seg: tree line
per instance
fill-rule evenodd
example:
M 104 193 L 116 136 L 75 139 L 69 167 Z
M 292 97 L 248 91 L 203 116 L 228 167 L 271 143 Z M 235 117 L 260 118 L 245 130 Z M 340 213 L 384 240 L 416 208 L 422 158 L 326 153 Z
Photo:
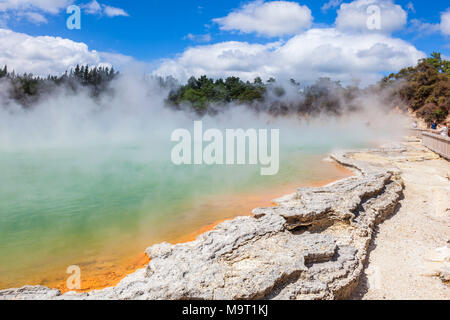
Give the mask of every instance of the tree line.
M 177 108 L 191 108 L 199 114 L 216 113 L 232 104 L 245 105 L 258 111 L 266 111 L 275 115 L 280 115 L 292 113 L 310 114 L 323 112 L 336 114 L 340 114 L 349 103 L 346 98 L 352 97 L 355 87 L 344 88 L 339 81 L 333 81 L 329 78 L 320 78 L 312 86 L 302 87 L 300 83 L 292 79 L 286 84 L 278 84 L 275 78 L 271 78 L 264 82 L 260 77 L 255 78 L 253 82 L 244 81 L 237 77 L 220 78 L 215 80 L 206 76 L 202 76 L 198 78 L 191 77 L 186 84 L 172 90 L 169 94 L 167 101 L 168 105 Z
M 237 77 L 213 79 L 206 76 L 192 77 L 182 86 L 171 77 L 164 79 L 157 76 L 161 88 L 169 92 L 166 101 L 167 106 L 175 109 L 193 111 L 200 115 L 215 114 L 235 105 L 243 105 L 256 111 L 279 115 L 295 114 L 304 115 L 315 115 L 321 113 L 339 115 L 359 109 L 356 98 L 367 93 L 376 94 L 385 97 L 386 108 L 399 106 L 413 111 L 427 121 L 444 121 L 449 114 L 450 104 L 450 62 L 442 58 L 439 53 L 434 53 L 428 58 L 419 60 L 417 66 L 405 68 L 384 78 L 377 84 L 363 90 L 355 86 L 343 87 L 339 81 L 334 81 L 329 78 L 321 78 L 311 85 L 302 85 L 293 79 L 286 83 L 280 84 L 273 78 L 263 81 L 259 76 L 252 81 L 245 81 Z M 17 75 L 14 71 L 10 73 L 6 65 L 0 71 L 0 82 L 5 81 L 10 85 L 1 87 L 0 97 L 5 96 L 28 108 L 41 97 L 59 88 L 65 88 L 75 93 L 82 88 L 87 89 L 91 96 L 95 98 L 103 94 L 114 94 L 114 89 L 109 84 L 120 75 L 113 68 L 78 65 L 60 76 L 49 76 L 44 78 L 30 74 Z
M 62 88 L 67 89 L 75 93 L 82 88 L 86 88 L 92 97 L 97 97 L 101 94 L 109 90 L 108 84 L 116 78 L 119 74 L 113 67 L 91 67 L 87 65 L 77 65 L 76 67 L 59 76 L 54 76 L 50 75 L 46 77 L 35 76 L 31 73 L 17 74 L 13 71 L 9 73 L 7 65 L 0 69 L 0 81 L 5 81 L 8 85 L 2 87 L 2 94 L 8 98 L 13 100 L 25 107 L 29 107 L 41 97 L 47 94 L 50 94 L 58 88 Z
M 383 79 L 380 84 L 380 88 L 390 90 L 391 99 L 397 99 L 403 101 L 407 107 L 413 111 L 427 122 L 435 121 L 440 122 L 444 121 L 448 116 L 450 109 L 450 61 L 443 59 L 440 53 L 435 52 L 428 58 L 419 60 L 418 64 L 414 67 L 410 67 L 402 69 L 397 73 L 393 73 Z

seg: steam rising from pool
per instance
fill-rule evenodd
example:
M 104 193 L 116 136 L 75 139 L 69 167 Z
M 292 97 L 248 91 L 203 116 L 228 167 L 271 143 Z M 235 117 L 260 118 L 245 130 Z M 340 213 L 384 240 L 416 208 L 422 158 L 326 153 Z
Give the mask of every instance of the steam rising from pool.
M 98 100 L 90 98 L 87 93 L 82 91 L 76 95 L 68 93 L 62 89 L 55 94 L 44 98 L 33 108 L 25 110 L 13 102 L 0 95 L 0 150 L 50 148 L 58 147 L 62 148 L 141 143 L 153 145 L 152 154 L 161 156 L 159 147 L 165 150 L 170 140 L 170 133 L 177 128 L 191 128 L 195 115 L 182 111 L 176 112 L 163 106 L 168 93 L 166 89 L 160 87 L 158 81 L 152 78 L 146 79 L 131 75 L 124 75 L 113 81 L 114 96 L 104 96 Z M 273 118 L 267 114 L 253 112 L 244 106 L 234 105 L 223 110 L 227 110 L 214 117 L 208 116 L 202 119 L 206 126 L 219 129 L 230 128 L 278 128 L 282 130 L 283 137 L 280 143 L 297 145 L 306 144 L 325 144 L 340 147 L 350 143 L 364 143 L 368 141 L 397 138 L 401 135 L 405 120 L 403 116 L 393 113 L 387 114 L 381 95 L 360 96 L 357 100 L 362 111 L 350 113 L 341 117 L 320 116 L 313 119 L 305 120 L 294 118 Z M 288 100 L 293 94 L 286 89 Z M 7 86 L 3 81 L 0 86 Z M 0 88 L 0 92 L 4 92 L 4 88 Z

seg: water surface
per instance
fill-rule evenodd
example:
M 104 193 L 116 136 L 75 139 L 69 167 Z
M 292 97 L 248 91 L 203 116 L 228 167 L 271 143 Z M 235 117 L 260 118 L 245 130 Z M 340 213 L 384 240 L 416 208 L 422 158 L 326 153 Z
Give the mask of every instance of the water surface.
M 143 144 L 118 146 L 63 148 L 0 152 L 0 288 L 18 287 L 27 284 L 39 284 L 64 289 L 67 266 L 78 265 L 82 271 L 82 287 L 86 290 L 110 285 L 145 263 L 144 248 L 163 241 L 175 242 L 191 240 L 201 230 L 219 221 L 242 215 L 248 215 L 254 207 L 270 205 L 272 198 L 294 191 L 297 186 L 318 184 L 348 176 L 349 172 L 330 162 L 323 161 L 324 156 L 330 151 L 329 147 L 302 146 L 281 149 L 280 172 L 275 176 L 261 176 L 257 166 L 175 166 L 166 158 L 153 156 L 152 146 Z

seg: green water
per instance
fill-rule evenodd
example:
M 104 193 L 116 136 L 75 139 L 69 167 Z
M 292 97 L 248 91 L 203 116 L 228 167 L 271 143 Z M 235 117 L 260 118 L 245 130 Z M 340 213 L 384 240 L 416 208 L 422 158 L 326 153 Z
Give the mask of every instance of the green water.
M 326 147 L 312 148 L 287 148 L 281 152 L 279 175 L 273 176 L 260 176 L 259 166 L 176 166 L 166 157 L 154 157 L 150 145 L 129 145 L 125 146 L 60 149 L 48 149 L 1 152 L 0 163 L 0 288 L 23 285 L 29 282 L 44 283 L 50 270 L 61 269 L 74 264 L 89 264 L 99 256 L 121 255 L 143 249 L 150 242 L 165 240 L 184 230 L 191 231 L 192 225 L 198 226 L 218 221 L 215 212 L 227 205 L 207 202 L 224 194 L 256 193 L 274 189 L 278 186 L 295 183 L 304 184 L 339 178 L 341 173 L 331 164 L 320 160 L 330 150 Z

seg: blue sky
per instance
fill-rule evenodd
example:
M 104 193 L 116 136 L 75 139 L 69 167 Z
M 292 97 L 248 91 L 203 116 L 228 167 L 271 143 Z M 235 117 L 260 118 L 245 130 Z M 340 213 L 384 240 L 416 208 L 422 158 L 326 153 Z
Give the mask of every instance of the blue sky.
M 65 21 L 68 16 L 64 11 L 57 15 L 49 15 L 49 23 L 37 25 L 30 23 L 26 20 L 18 21 L 12 24 L 14 30 L 32 35 L 49 35 L 58 36 L 87 43 L 93 50 L 119 52 L 146 61 L 173 56 L 189 46 L 198 43 L 184 38 L 188 34 L 211 34 L 212 42 L 233 40 L 257 42 L 264 42 L 268 39 L 250 35 L 235 34 L 220 31 L 217 25 L 211 21 L 216 18 L 225 16 L 232 10 L 247 2 L 238 0 L 202 0 L 171 0 L 163 1 L 159 0 L 131 1 L 110 0 L 101 2 L 116 7 L 123 8 L 130 16 L 110 18 L 93 15 L 82 14 L 82 30 L 68 30 L 65 25 Z M 450 7 L 449 1 L 443 0 L 435 0 L 431 1 L 419 0 L 414 1 L 405 0 L 394 2 L 406 9 L 409 2 L 414 4 L 415 12 L 408 11 L 409 19 L 417 19 L 430 23 L 440 23 L 440 14 Z M 396 36 L 406 39 L 420 49 L 428 53 L 437 50 L 446 54 L 450 55 L 450 48 L 445 46 L 450 40 L 439 33 L 425 36 L 418 36 L 416 32 L 395 32 Z M 297 2 L 310 8 L 314 17 L 314 23 L 319 26 L 332 25 L 336 18 L 336 11 L 331 8 L 325 12 L 320 9 L 328 1 L 312 0 L 305 0 Z M 75 1 L 80 5 L 90 1 Z
M 32 0 L 23 0 L 24 6 L 8 7 L 7 4 L 12 0 L 0 0 L 0 20 L 4 28 L 33 37 L 44 36 L 59 37 L 88 45 L 89 49 L 101 52 L 115 53 L 129 56 L 138 61 L 146 63 L 151 70 L 163 59 L 175 59 L 184 53 L 188 48 L 236 41 L 241 43 L 264 44 L 279 41 L 286 42 L 296 34 L 274 35 L 262 35 L 255 32 L 242 32 L 242 30 L 224 30 L 219 23 L 213 22 L 213 19 L 225 17 L 233 11 L 239 10 L 252 1 L 229 0 L 197 0 L 193 1 L 179 0 L 155 0 L 139 1 L 97 0 L 101 7 L 107 6 L 121 9 L 128 15 L 109 16 L 100 11 L 96 14 L 89 14 L 84 6 L 92 0 L 53 0 L 61 7 L 53 9 L 43 6 L 33 6 Z M 388 33 L 391 39 L 402 39 L 419 51 L 428 54 L 434 51 L 440 51 L 446 56 L 450 56 L 450 37 L 439 30 L 441 16 L 450 6 L 447 1 L 439 0 L 428 1 L 418 0 L 358 0 L 363 1 L 385 2 L 400 6 L 408 16 L 405 25 Z M 334 1 L 303 0 L 301 1 L 290 1 L 309 8 L 314 22 L 301 32 L 312 29 L 334 28 L 338 10 L 342 3 L 353 2 L 334 0 L 338 6 L 323 10 L 324 4 Z M 81 30 L 67 30 L 66 25 L 67 16 L 63 5 L 70 2 L 82 7 Z M 46 21 L 37 22 L 26 18 L 22 13 L 31 11 L 43 16 Z M 6 2 L 6 7 L 2 9 L 1 2 Z M 35 4 L 42 0 L 35 0 Z M 0 65 L 2 60 L 0 53 Z M 3 12 L 3 23 L 1 18 Z

